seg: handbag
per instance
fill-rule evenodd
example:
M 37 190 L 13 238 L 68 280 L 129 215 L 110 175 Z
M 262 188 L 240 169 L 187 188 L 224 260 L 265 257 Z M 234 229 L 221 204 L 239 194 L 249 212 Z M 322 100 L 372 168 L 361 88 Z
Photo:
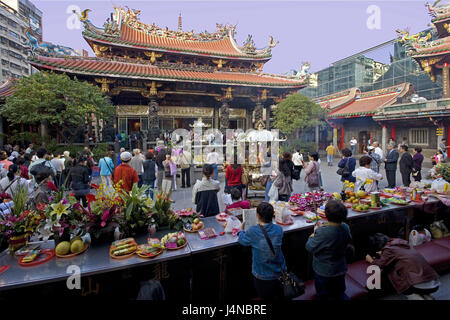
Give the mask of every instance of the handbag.
M 350 173 L 349 167 L 348 166 L 349 158 L 348 158 L 344 167 L 345 168 L 340 168 L 337 170 L 337 174 L 343 176 L 348 176 Z
M 242 168 L 241 181 L 241 182 L 243 185 L 247 185 L 248 183 L 248 176 L 246 170 Z
M 305 284 L 293 273 L 289 273 L 284 270 L 281 264 L 279 265 L 282 275 L 279 280 L 281 281 L 283 288 L 284 297 L 288 299 L 292 299 L 301 295 L 305 293 Z M 265 238 L 274 257 L 276 258 L 275 252 L 271 241 L 266 231 L 263 226 L 259 225 L 260 228 L 263 233 Z
M 317 167 L 315 163 L 314 164 L 314 171 L 310 173 L 310 174 L 306 176 L 306 181 L 309 187 L 313 188 L 315 187 L 319 187 L 319 170 Z

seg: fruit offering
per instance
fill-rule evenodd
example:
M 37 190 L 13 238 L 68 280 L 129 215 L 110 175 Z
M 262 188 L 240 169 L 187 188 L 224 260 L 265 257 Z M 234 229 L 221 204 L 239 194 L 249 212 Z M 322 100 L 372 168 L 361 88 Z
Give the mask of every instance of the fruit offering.
M 369 210 L 369 205 L 365 204 L 354 204 L 352 207 L 355 211 L 364 212 Z
M 60 242 L 57 246 L 56 245 L 55 252 L 57 257 L 71 257 L 79 254 L 87 250 L 88 246 L 88 245 L 84 243 L 81 237 L 77 236 L 75 236 L 69 241 L 71 242 L 65 241 Z
M 165 235 L 161 240 L 161 245 L 168 249 L 178 249 L 185 246 L 187 242 L 185 235 L 182 231 L 177 233 L 170 233 Z
M 127 257 L 132 255 L 137 249 L 137 245 L 133 237 L 120 240 L 114 241 L 111 245 L 110 249 L 110 253 L 111 257 L 116 258 Z
M 199 218 L 195 218 L 192 223 L 193 224 L 187 223 L 184 225 L 185 231 L 192 232 L 196 232 L 199 230 L 203 229 L 203 223 Z
M 406 205 L 410 202 L 403 199 L 394 198 L 392 199 L 391 199 L 390 203 L 398 205 Z
M 159 255 L 163 252 L 163 248 L 162 247 L 158 247 L 148 244 L 143 244 L 137 246 L 136 254 L 141 257 L 146 258 L 151 258 L 155 257 Z
M 226 220 L 229 216 L 225 213 L 221 213 L 217 215 L 216 216 L 216 220 L 223 222 L 226 221 Z

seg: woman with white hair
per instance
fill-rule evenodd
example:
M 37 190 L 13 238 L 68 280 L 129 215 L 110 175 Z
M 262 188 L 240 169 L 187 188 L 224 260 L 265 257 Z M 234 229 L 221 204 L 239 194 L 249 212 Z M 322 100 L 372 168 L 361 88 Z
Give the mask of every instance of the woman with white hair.
M 141 150 L 139 149 L 134 149 L 133 151 L 133 155 L 134 155 L 130 162 L 130 166 L 137 172 L 139 178 L 138 187 L 141 187 L 142 185 L 142 177 L 144 170 L 143 164 L 145 160 L 145 157 L 141 154 Z

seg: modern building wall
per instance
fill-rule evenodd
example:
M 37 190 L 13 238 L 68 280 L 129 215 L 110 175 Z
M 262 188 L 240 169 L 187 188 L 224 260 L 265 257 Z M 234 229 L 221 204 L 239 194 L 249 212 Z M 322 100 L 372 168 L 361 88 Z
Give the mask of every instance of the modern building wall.
M 24 32 L 25 28 L 29 27 L 41 31 L 42 29 L 42 14 L 29 0 L 19 0 L 19 12 L 12 10 L 0 2 L 0 78 L 0 82 L 4 82 L 9 78 L 19 78 L 23 76 L 29 76 L 32 71 L 30 64 L 26 62 L 28 51 L 24 43 L 27 41 Z

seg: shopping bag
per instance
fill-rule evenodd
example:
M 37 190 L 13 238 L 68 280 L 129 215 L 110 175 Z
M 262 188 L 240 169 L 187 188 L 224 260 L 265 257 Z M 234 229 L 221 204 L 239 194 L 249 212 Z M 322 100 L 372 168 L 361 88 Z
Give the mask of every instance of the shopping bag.
M 271 202 L 274 201 L 278 201 L 278 188 L 274 185 L 276 184 L 272 184 L 271 188 L 269 190 L 268 195 Z
M 223 203 L 227 206 L 227 205 L 231 205 L 233 203 L 232 201 L 231 194 L 227 193 L 223 193 L 222 196 Z

